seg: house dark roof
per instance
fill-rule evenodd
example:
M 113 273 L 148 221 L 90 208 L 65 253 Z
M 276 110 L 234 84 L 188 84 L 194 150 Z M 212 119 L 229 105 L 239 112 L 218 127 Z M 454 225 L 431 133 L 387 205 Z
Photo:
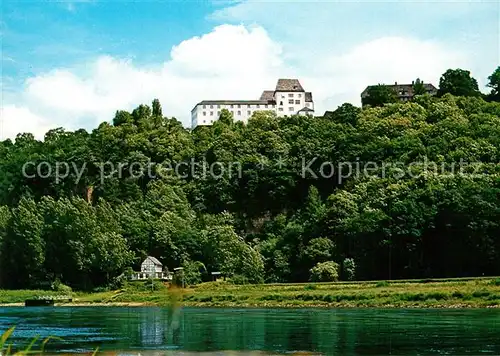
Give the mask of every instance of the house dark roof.
M 148 260 L 148 259 L 152 261 L 155 265 L 162 266 L 162 264 L 159 260 L 152 256 L 149 256 L 145 259 Z
M 260 100 L 274 101 L 274 91 L 265 90 L 261 95 Z
M 298 79 L 278 79 L 278 80 L 275 91 L 296 92 L 304 92 L 304 90 L 301 85 Z
M 307 102 L 311 102 L 313 101 L 312 97 L 312 93 L 310 92 L 306 92 L 305 95 L 305 101 Z
M 305 107 L 300 110 L 297 112 L 313 112 L 315 111 L 309 108 Z
M 413 84 L 400 84 L 396 83 L 392 85 L 385 85 L 389 88 L 390 88 L 394 90 L 398 96 L 403 97 L 407 97 L 405 96 L 411 97 L 414 95 L 413 92 Z M 432 84 L 428 83 L 423 83 L 424 87 L 430 94 L 434 94 L 437 92 L 437 88 Z M 371 87 L 375 87 L 377 85 L 371 85 L 366 87 L 366 88 L 361 94 L 362 97 L 366 97 L 368 95 L 368 91 Z

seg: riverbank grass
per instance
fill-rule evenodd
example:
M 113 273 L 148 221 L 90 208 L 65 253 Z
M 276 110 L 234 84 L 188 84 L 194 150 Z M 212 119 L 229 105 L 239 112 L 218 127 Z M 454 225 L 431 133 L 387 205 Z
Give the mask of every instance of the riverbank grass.
M 418 307 L 422 308 L 441 307 L 459 308 L 476 307 L 500 307 L 500 278 L 478 278 L 475 279 L 425 280 L 354 282 L 286 284 L 236 285 L 225 282 L 213 282 L 205 283 L 180 290 L 176 289 L 175 299 L 183 306 L 214 307 L 388 307 L 409 308 Z M 147 305 L 168 306 L 172 300 L 172 290 L 166 287 L 149 290 L 131 284 L 120 290 L 96 293 L 73 293 L 74 302 L 58 305 Z M 1 290 L 0 295 L 0 304 L 20 303 L 37 295 L 48 295 L 47 291 L 11 291 Z

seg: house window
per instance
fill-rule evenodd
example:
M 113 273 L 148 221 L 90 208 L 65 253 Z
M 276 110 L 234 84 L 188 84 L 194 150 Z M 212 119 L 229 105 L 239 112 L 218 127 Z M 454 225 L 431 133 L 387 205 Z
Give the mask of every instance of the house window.
M 295 104 L 300 104 L 300 100 L 295 100 Z
M 277 110 L 282 111 L 283 111 L 283 108 L 281 107 Z
M 239 116 L 241 116 L 241 112 L 239 109 L 237 112 L 238 117 Z
M 289 104 L 293 104 L 294 102 L 294 100 L 293 99 L 289 99 L 288 103 L 289 101 Z
M 204 110 L 203 112 L 203 116 L 206 116 L 206 112 Z
M 206 105 L 203 105 L 203 109 L 206 109 Z
M 211 111 L 210 114 L 210 116 L 213 116 L 213 111 Z
M 251 115 L 251 111 L 249 109 L 247 112 L 247 115 Z
M 279 105 L 283 105 L 283 100 L 282 102 L 281 100 Z
M 297 95 L 300 99 L 301 97 L 301 93 L 298 93 Z
M 203 123 L 207 122 L 205 121 L 207 120 L 203 120 Z
M 293 98 L 293 93 L 289 93 L 288 96 L 289 98 Z
M 210 105 L 210 108 L 213 109 L 213 105 Z
M 289 107 L 289 111 L 292 112 L 294 111 L 294 108 L 293 107 Z

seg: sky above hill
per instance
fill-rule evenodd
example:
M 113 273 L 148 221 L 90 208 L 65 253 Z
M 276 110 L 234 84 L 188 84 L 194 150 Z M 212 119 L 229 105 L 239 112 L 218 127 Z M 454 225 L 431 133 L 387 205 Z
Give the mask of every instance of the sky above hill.
M 313 92 L 317 115 L 334 108 L 346 101 L 360 106 L 360 92 L 369 84 L 410 82 L 418 77 L 437 86 L 441 75 L 448 67 L 469 69 L 485 93 L 487 78 L 500 63 L 500 6 L 498 1 L 346 1 L 172 0 L 139 1 L 97 0 L 64 1 L 4 0 L 0 3 L 1 69 L 1 138 L 14 138 L 18 132 L 32 132 L 39 139 L 51 128 L 62 127 L 71 130 L 82 128 L 90 130 L 103 121 L 110 121 L 118 109 L 128 110 L 159 97 L 165 115 L 177 117 L 187 127 L 190 121 L 190 111 L 198 101 L 212 99 L 258 99 L 263 89 L 273 89 L 278 78 L 299 78 L 304 88 Z

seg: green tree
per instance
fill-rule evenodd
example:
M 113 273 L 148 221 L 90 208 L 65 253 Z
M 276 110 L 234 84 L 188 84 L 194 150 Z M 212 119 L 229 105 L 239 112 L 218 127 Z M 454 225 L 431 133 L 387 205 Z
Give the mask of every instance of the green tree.
M 491 88 L 491 92 L 488 97 L 490 100 L 495 101 L 500 101 L 500 66 L 498 66 L 495 70 L 488 78 L 488 82 L 487 86 Z
M 21 287 L 34 286 L 38 282 L 42 281 L 44 274 L 43 267 L 45 260 L 45 243 L 42 236 L 43 228 L 43 218 L 38 211 L 36 204 L 32 199 L 22 198 L 17 207 L 13 209 L 12 213 L 11 222 L 8 227 L 7 234 L 3 241 L 2 248 L 2 271 L 4 275 L 4 281 L 8 287 Z
M 413 86 L 413 94 L 416 95 L 422 95 L 427 93 L 427 91 L 423 82 L 418 78 L 414 81 Z
M 377 85 L 368 87 L 367 93 L 366 97 L 362 98 L 362 106 L 369 105 L 373 107 L 383 106 L 385 104 L 398 102 L 398 98 L 396 92 L 391 88 L 387 86 L 382 84 Z
M 438 95 L 441 96 L 448 93 L 457 96 L 480 96 L 481 94 L 478 88 L 477 80 L 470 75 L 470 71 L 465 70 L 461 69 L 449 69 L 441 76 L 439 86 Z
M 350 124 L 354 126 L 357 124 L 359 115 L 361 111 L 361 109 L 349 103 L 345 103 L 340 106 L 334 111 L 333 111 L 329 117 L 330 118 L 335 121 L 344 124 Z
M 162 113 L 162 108 L 159 100 L 158 99 L 154 99 L 152 103 L 152 114 L 153 116 L 158 118 L 162 118 L 163 114 Z

